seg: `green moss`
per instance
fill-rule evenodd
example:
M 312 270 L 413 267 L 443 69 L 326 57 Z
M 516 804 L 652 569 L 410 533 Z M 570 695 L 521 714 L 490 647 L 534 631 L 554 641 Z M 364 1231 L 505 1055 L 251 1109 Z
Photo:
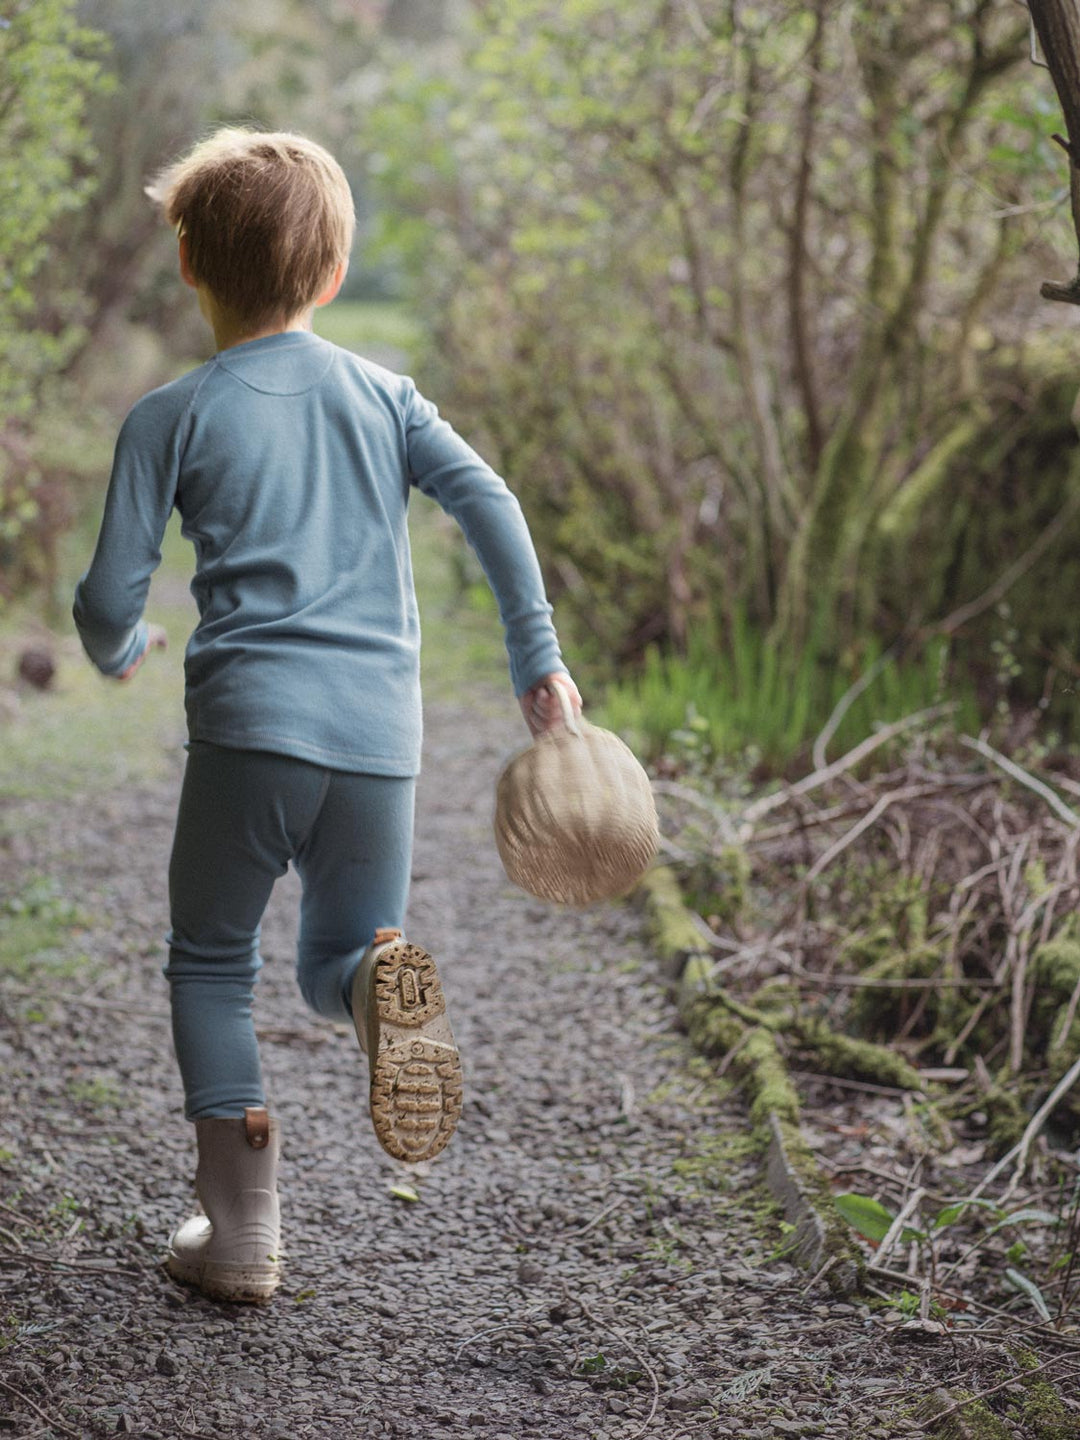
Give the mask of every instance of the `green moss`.
M 772 1114 L 794 1125 L 798 1124 L 800 1110 L 798 1096 L 779 1051 L 775 1036 L 763 1029 L 759 1028 L 750 1033 L 740 1055 L 742 1065 L 752 1073 L 755 1092 L 750 1111 L 754 1125 L 764 1125 Z
M 904 1025 L 916 1005 L 922 1005 L 922 1031 L 933 1028 L 941 1002 L 934 991 L 928 996 L 922 988 L 906 989 L 891 983 L 880 987 L 868 986 L 855 991 L 851 1003 L 852 1025 L 866 1035 L 891 1035 Z M 893 982 L 912 979 L 928 979 L 940 972 L 945 957 L 944 946 L 921 943 L 911 947 L 898 948 L 894 945 L 861 971 L 864 979 Z
M 970 1391 L 958 1389 L 953 1391 L 937 1390 L 928 1395 L 916 1409 L 917 1420 L 925 1427 L 925 1433 L 935 1440 L 1013 1440 L 1014 1431 L 1000 1420 Z M 947 1414 L 958 1402 L 963 1407 L 952 1414 Z M 947 1416 L 938 1423 L 939 1415 Z
M 70 978 L 79 974 L 88 975 L 93 963 L 82 953 L 76 942 L 89 921 L 52 878 L 41 876 L 27 880 L 20 890 L 0 905 L 0 976 L 26 983 L 32 981 L 47 989 L 50 981 Z
M 683 987 L 680 1003 L 680 1011 L 692 1043 L 707 1055 L 725 1055 L 739 1045 L 746 1033 L 746 1028 L 739 1019 L 710 998 L 686 993 L 689 987 Z
M 1019 1141 L 1026 1128 L 1029 1117 L 1020 1098 L 1012 1085 L 997 1084 L 980 1099 L 980 1106 L 988 1115 L 987 1135 L 989 1152 L 995 1156 L 1002 1155 Z
M 798 1097 L 778 1048 L 776 1039 L 769 1029 L 759 1025 L 746 1025 L 740 1015 L 745 1009 L 726 997 L 706 997 L 686 998 L 685 993 L 680 1009 L 693 1045 L 709 1054 L 724 1055 L 734 1052 L 734 1067 L 747 1079 L 752 1093 L 751 1118 L 759 1126 L 774 1112 L 797 1123 L 799 1111 Z
M 689 903 L 702 914 L 707 914 L 721 924 L 732 926 L 746 908 L 751 872 L 751 862 L 745 850 L 733 843 L 721 847 L 718 852 L 704 852 L 684 876 L 684 887 Z
M 1080 1053 L 1080 1014 L 1075 1015 L 1066 1030 L 1070 1002 L 1080 982 L 1080 939 L 1075 918 L 1071 917 L 1053 938 L 1036 950 L 1033 960 L 1032 973 L 1034 1001 L 1028 1035 L 1033 1049 L 1047 1057 L 1053 1081 L 1061 1077 Z
M 826 1073 L 912 1091 L 925 1091 L 928 1086 L 917 1070 L 901 1056 L 887 1047 L 840 1033 L 819 1021 L 801 1021 L 794 1027 L 800 1044 L 813 1052 L 814 1059 Z
M 1080 1433 L 1080 1421 L 1070 1417 L 1060 1395 L 1052 1382 L 1041 1373 L 1028 1375 L 1024 1380 L 1025 1396 L 1011 1407 L 1015 1418 L 1040 1440 L 1076 1440 Z M 1040 1361 L 1036 1354 L 1026 1347 L 1016 1345 L 1011 1352 L 1022 1372 L 1037 1371 Z
M 753 1010 L 765 1016 L 790 1015 L 798 1006 L 800 999 L 798 987 L 791 982 L 779 977 L 769 981 L 755 992 L 749 1004 Z
M 646 905 L 649 934 L 665 970 L 670 970 L 689 956 L 703 953 L 702 936 L 685 905 L 676 874 L 670 866 L 659 865 L 648 871 L 640 883 L 639 889 Z
M 721 1188 L 731 1171 L 759 1158 L 763 1150 L 763 1140 L 760 1133 L 748 1131 L 731 1132 L 706 1135 L 696 1144 L 693 1153 L 674 1161 L 672 1167 L 674 1173 L 687 1180 Z
M 1049 999 L 1051 1003 L 1061 1003 L 1070 997 L 1080 978 L 1080 938 L 1077 934 L 1077 923 L 1075 917 L 1071 917 L 1054 936 L 1036 950 L 1033 963 L 1034 977 L 1041 992 L 1037 991 L 1037 1004 Z

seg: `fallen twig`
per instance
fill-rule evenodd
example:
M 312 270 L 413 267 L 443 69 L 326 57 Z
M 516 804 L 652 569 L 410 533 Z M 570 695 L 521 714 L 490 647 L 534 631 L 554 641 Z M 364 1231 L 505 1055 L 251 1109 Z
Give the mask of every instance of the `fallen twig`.
M 765 796 L 746 807 L 741 816 L 740 838 L 749 833 L 747 828 L 763 816 L 789 802 L 794 797 L 809 793 L 854 768 L 865 758 L 890 740 L 919 725 L 930 723 L 955 709 L 955 704 L 942 704 L 915 713 L 883 727 L 837 760 L 823 769 L 818 769 L 794 784 Z
M 73 1436 L 78 1440 L 80 1432 L 51 1416 L 26 1394 L 2 1379 L 0 1379 L 0 1387 L 30 1408 L 49 1425 L 65 1434 Z
M 822 854 L 807 871 L 802 883 L 805 889 L 824 872 L 833 861 L 880 818 L 890 806 L 904 800 L 920 798 L 932 792 L 923 786 L 891 791 L 880 797 L 870 810 L 852 827 Z
M 649 1411 L 643 1423 L 629 1440 L 635 1440 L 647 1430 L 658 1408 L 660 1391 L 659 1381 L 655 1371 L 644 1356 L 626 1337 L 618 1328 L 599 1319 L 584 1301 L 571 1295 L 568 1287 L 565 1282 L 560 1282 L 566 1302 L 577 1304 L 584 1315 L 588 1318 L 601 1330 L 606 1330 L 621 1343 L 642 1368 L 649 1379 L 652 1387 L 652 1400 Z
M 455 1360 L 459 1359 L 465 1348 L 479 1340 L 510 1330 L 518 1328 L 525 1322 L 538 1316 L 543 1313 L 545 1307 L 534 1307 L 517 1317 L 469 1336 L 458 1345 L 454 1355 Z
M 961 734 L 960 743 L 974 750 L 1003 770 L 1019 783 L 1040 796 L 1069 826 L 1080 827 L 1080 815 L 1065 804 L 1052 789 L 1020 766 L 982 740 Z
M 677 799 L 705 812 L 714 820 L 726 839 L 735 839 L 735 828 L 733 818 L 730 812 L 718 803 L 702 792 L 690 786 L 671 781 L 653 778 L 650 783 L 654 794 Z
M 926 1189 L 919 1185 L 904 1202 L 876 1251 L 875 1258 L 883 1261 L 890 1253 L 892 1248 L 901 1237 L 909 1219 L 917 1209 L 926 1195 Z
M 627 1202 L 627 1197 L 621 1196 L 603 1209 L 590 1221 L 583 1227 L 565 1233 L 563 1237 L 567 1239 L 578 1238 L 587 1234 L 618 1208 Z
M 826 750 L 849 708 L 883 671 L 899 651 L 898 643 L 893 645 L 881 655 L 855 681 L 840 698 L 815 741 L 812 750 L 812 762 L 817 770 L 824 769 L 827 763 Z
M 1018 1374 L 998 1383 L 963 1400 L 958 1401 L 951 1406 L 933 1415 L 933 1423 L 937 1426 L 943 1421 L 994 1394 L 1015 1385 L 1023 1385 L 1030 1378 L 1071 1357 L 1066 1353 L 1056 1355 L 1032 1367 L 1021 1370 Z
M 1042 1129 L 1047 1119 L 1063 1096 L 1080 1080 L 1080 1058 L 1078 1058 L 1054 1088 L 1027 1125 L 1017 1148 L 1017 1163 L 1012 1177 L 1001 1198 L 1003 1202 L 1010 1198 L 1019 1183 L 1026 1168 L 1030 1147 Z

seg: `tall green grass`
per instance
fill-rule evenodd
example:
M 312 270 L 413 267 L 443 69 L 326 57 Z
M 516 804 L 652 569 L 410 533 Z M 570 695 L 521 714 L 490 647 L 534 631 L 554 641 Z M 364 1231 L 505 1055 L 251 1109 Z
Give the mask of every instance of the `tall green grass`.
M 932 640 L 919 655 L 905 659 L 885 658 L 879 644 L 868 641 L 855 663 L 825 667 L 816 659 L 817 647 L 812 643 L 795 659 L 785 656 L 739 612 L 725 634 L 715 625 L 700 626 L 692 633 L 685 656 L 664 654 L 654 647 L 647 652 L 640 670 L 609 687 L 595 713 L 600 722 L 623 735 L 638 752 L 656 761 L 665 751 L 692 750 L 699 758 L 758 763 L 776 771 L 804 758 L 839 702 L 861 676 L 880 664 L 880 671 L 847 710 L 828 748 L 834 757 L 881 724 L 947 700 L 957 707 L 952 723 L 963 727 L 979 724 L 974 690 L 966 681 L 951 681 L 947 640 Z

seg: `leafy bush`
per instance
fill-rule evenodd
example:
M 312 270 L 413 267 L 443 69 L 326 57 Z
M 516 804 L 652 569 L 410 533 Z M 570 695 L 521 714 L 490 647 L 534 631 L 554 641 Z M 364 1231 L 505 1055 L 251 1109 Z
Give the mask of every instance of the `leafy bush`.
M 32 413 L 47 381 L 64 363 L 78 339 L 78 325 L 53 319 L 48 325 L 40 321 L 41 278 L 49 274 L 50 239 L 60 220 L 84 205 L 92 182 L 87 178 L 93 156 L 85 120 L 89 94 L 103 83 L 99 61 L 100 37 L 77 25 L 74 0 L 36 0 L 35 4 L 0 6 L 0 255 L 0 426 L 0 602 L 27 584 L 49 578 L 55 566 L 54 539 L 69 517 L 63 484 L 40 469 L 34 455 Z M 63 311 L 55 294 L 50 309 Z
M 838 674 L 849 684 L 855 656 L 932 633 L 937 621 L 984 590 L 1036 536 L 1004 529 L 974 567 L 955 561 L 965 541 L 954 487 L 971 496 L 968 517 L 984 517 L 987 495 L 975 496 L 993 416 L 985 380 L 1028 318 L 1032 263 L 1058 269 L 1049 246 L 1073 249 L 1059 198 L 1066 175 L 1046 135 L 1054 97 L 1030 81 L 1026 16 L 992 5 L 843 3 L 672 6 L 649 0 L 505 0 L 477 6 L 461 53 L 444 47 L 372 83 L 358 121 L 387 200 L 386 245 L 412 274 L 429 333 L 424 381 L 519 490 L 580 654 L 611 675 L 642 659 L 651 645 L 687 657 L 695 635 L 739 612 L 762 641 L 761 693 L 782 704 L 785 744 L 825 718 Z M 1068 446 L 1059 441 L 1047 456 L 1047 504 L 1068 494 Z M 1014 355 L 1012 385 L 1023 408 L 1026 358 Z

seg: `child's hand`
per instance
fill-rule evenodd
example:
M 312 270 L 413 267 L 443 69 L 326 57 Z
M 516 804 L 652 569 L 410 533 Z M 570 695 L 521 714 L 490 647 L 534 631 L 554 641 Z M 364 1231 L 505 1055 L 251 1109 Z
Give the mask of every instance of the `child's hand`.
M 563 723 L 563 710 L 559 698 L 555 693 L 553 687 L 558 684 L 568 692 L 575 717 L 581 714 L 583 702 L 576 685 L 570 676 L 564 672 L 556 672 L 546 676 L 520 697 L 520 703 L 525 720 L 534 739 Z
M 115 678 L 121 681 L 126 681 L 138 670 L 145 661 L 152 649 L 167 649 L 167 634 L 163 627 L 156 625 L 147 625 L 147 642 L 144 650 L 137 659 Z

